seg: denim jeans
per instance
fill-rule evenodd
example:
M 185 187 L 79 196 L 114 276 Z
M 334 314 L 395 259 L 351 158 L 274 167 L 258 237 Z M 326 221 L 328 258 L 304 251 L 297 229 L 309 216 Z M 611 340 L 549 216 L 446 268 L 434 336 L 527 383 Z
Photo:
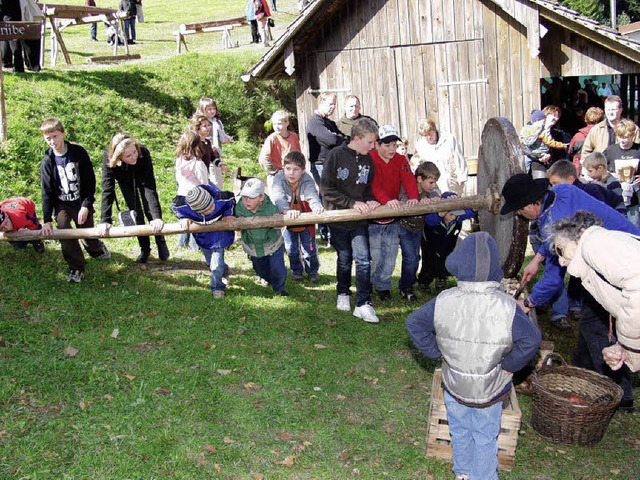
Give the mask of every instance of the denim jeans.
M 318 187 L 318 190 L 320 190 L 319 186 L 320 186 L 323 169 L 323 164 L 311 163 L 311 173 Z M 329 229 L 328 225 L 324 224 L 318 224 L 318 228 L 320 235 L 323 240 L 327 240 L 329 237 Z M 322 198 L 321 194 L 319 198 Z
M 498 480 L 497 468 L 498 464 L 498 436 L 500 429 L 502 410 L 502 401 L 485 408 L 472 408 L 459 403 L 445 389 L 444 396 L 447 412 L 447 418 L 451 437 L 453 452 L 453 470 L 456 475 L 468 475 L 471 479 L 488 480 Z
M 315 228 L 308 228 L 298 233 L 285 229 L 283 235 L 285 244 L 285 248 L 289 259 L 290 267 L 293 273 L 297 275 L 302 275 L 305 271 L 309 275 L 314 275 L 318 274 L 319 268 L 319 262 L 315 238 Z
M 371 284 L 375 287 L 377 291 L 389 291 L 391 288 L 391 279 L 395 266 L 399 248 L 399 223 L 394 222 L 387 224 L 381 224 L 373 223 L 369 225 L 369 245 L 371 260 Z
M 207 265 L 210 269 L 211 273 L 211 279 L 210 286 L 212 292 L 217 290 L 224 291 L 226 287 L 222 280 L 228 273 L 229 268 L 224 259 L 224 247 L 209 249 L 201 248 Z
M 337 253 L 337 265 L 336 269 L 337 281 L 337 295 L 350 294 L 352 275 L 352 262 L 355 262 L 356 272 L 356 307 L 371 303 L 370 258 L 368 232 L 368 227 L 364 225 L 351 230 L 330 227 L 331 243 Z
M 270 284 L 274 291 L 279 292 L 285 291 L 285 284 L 287 273 L 284 261 L 284 245 L 281 245 L 273 254 L 259 257 L 250 256 L 255 272 Z
M 623 395 L 622 400 L 631 401 L 634 397 L 631 378 L 627 365 L 616 371 L 612 371 L 603 359 L 602 349 L 611 345 L 608 338 L 609 328 L 609 313 L 584 289 L 583 296 L 582 315 L 579 322 L 579 331 L 578 342 L 573 357 L 573 364 L 578 367 L 589 369 L 606 376 L 610 378 L 623 389 Z
M 416 281 L 416 276 L 420 260 L 421 231 L 413 232 L 399 225 L 399 239 L 402 258 L 401 274 L 399 282 L 399 290 L 404 291 L 412 289 Z
M 135 26 L 136 16 L 124 19 L 124 27 L 125 39 L 128 41 L 136 41 L 136 33 Z

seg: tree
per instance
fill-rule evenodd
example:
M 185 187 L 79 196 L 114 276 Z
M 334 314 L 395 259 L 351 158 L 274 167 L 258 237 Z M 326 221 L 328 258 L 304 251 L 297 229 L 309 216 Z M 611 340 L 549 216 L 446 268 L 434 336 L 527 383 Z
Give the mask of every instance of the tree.
M 607 16 L 609 10 L 609 6 L 608 2 L 601 0 L 561 0 L 561 4 L 578 12 L 603 24 L 607 24 L 610 23 Z

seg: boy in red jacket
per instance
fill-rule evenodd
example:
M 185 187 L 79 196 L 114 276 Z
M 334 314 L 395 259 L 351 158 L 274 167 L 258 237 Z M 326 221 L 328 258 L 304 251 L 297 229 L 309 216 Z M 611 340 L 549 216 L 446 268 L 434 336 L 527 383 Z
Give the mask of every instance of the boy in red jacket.
M 13 197 L 0 203 L 0 232 L 7 232 L 25 230 L 38 230 L 42 228 L 36 215 L 34 202 L 24 197 Z M 35 251 L 39 253 L 44 253 L 45 249 L 44 243 L 39 240 L 27 242 L 21 241 L 9 242 L 17 249 L 22 249 L 26 248 L 27 244 L 31 243 Z

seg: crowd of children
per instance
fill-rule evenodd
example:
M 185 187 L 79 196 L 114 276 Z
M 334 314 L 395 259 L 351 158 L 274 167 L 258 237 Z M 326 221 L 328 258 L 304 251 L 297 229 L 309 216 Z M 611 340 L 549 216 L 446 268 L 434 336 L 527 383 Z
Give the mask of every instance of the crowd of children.
M 616 141 L 602 142 L 587 135 L 582 144 L 593 149 L 581 152 L 579 168 L 568 158 L 569 144 L 554 138 L 553 128 L 559 118 L 559 109 L 549 106 L 532 112 L 530 124 L 520 131 L 529 172 L 515 176 L 505 184 L 503 214 L 515 213 L 531 221 L 530 236 L 536 255 L 523 274 L 526 282 L 546 257 L 545 275 L 524 304 L 504 294 L 498 286 L 502 276 L 495 240 L 485 233 L 472 234 L 458 243 L 463 222 L 477 214 L 470 208 L 401 218 L 355 219 L 329 223 L 327 237 L 336 253 L 336 308 L 369 323 L 381 322 L 373 305 L 373 292 L 381 302 L 391 298 L 392 277 L 400 251 L 402 264 L 398 288 L 401 297 L 410 302 L 418 300 L 413 287 L 439 294 L 410 316 L 406 326 L 417 348 L 430 358 L 443 358 L 443 381 L 454 454 L 454 471 L 458 478 L 496 478 L 496 453 L 502 401 L 511 389 L 512 373 L 523 367 L 535 353 L 541 334 L 525 314 L 536 303 L 552 302 L 551 320 L 561 329 L 571 328 L 566 319 L 568 309 L 599 322 L 593 301 L 582 305 L 574 282 L 566 292 L 564 282 L 548 280 L 553 275 L 565 275 L 545 245 L 544 230 L 554 213 L 586 206 L 619 230 L 637 232 L 616 210 L 637 226 L 640 146 L 635 124 L 612 113 L 604 121 Z M 335 108 L 335 94 L 322 94 L 309 131 L 314 179 L 308 171 L 297 134 L 290 130 L 290 113 L 280 109 L 271 116 L 273 129 L 260 152 L 259 163 L 266 172 L 266 183 L 257 177 L 245 180 L 237 197 L 223 189 L 224 167 L 222 146 L 234 139 L 225 132 L 214 100 L 204 96 L 177 144 L 175 165 L 176 193 L 171 208 L 187 232 L 191 224 L 208 225 L 221 221 L 231 224 L 232 219 L 279 216 L 296 220 L 301 214 L 350 209 L 365 215 L 383 205 L 395 210 L 457 197 L 462 191 L 467 173 L 458 143 L 429 120 L 421 121 L 420 153 L 410 157 L 406 142 L 392 125 L 379 125 L 371 118 L 360 114 L 359 100 L 345 137 L 330 118 Z M 93 227 L 93 209 L 96 181 L 87 150 L 65 139 L 65 128 L 57 118 L 45 119 L 40 130 L 48 147 L 41 164 L 43 222 L 38 221 L 33 201 L 16 197 L 0 203 L 0 231 L 39 230 L 44 238 L 52 235 L 54 218 L 59 229 Z M 161 232 L 164 225 L 149 151 L 128 135 L 116 133 L 105 152 L 103 164 L 103 192 L 99 236 L 108 237 L 114 203 L 120 212 L 115 188 L 118 184 L 133 225 L 143 225 L 145 216 L 154 230 L 160 260 L 168 260 L 169 251 Z M 288 273 L 294 281 L 320 282 L 316 225 L 302 224 L 284 228 L 264 227 L 240 230 L 239 241 L 261 283 L 270 286 L 277 295 L 287 296 L 286 283 Z M 210 289 L 215 300 L 223 299 L 230 279 L 224 251 L 235 241 L 234 230 L 199 231 L 183 234 L 178 245 L 191 241 L 202 254 L 211 274 Z M 69 267 L 67 281 L 77 283 L 83 280 L 86 262 L 78 240 L 61 240 L 62 253 Z M 103 241 L 94 237 L 81 243 L 93 258 L 108 259 L 111 255 Z M 136 261 L 147 262 L 151 251 L 149 236 L 138 237 L 141 252 Z M 588 342 L 598 334 L 584 330 L 584 358 L 592 354 Z M 29 242 L 39 254 L 46 250 L 42 241 Z M 457 287 L 446 290 L 450 273 L 458 279 Z M 355 306 L 351 301 L 354 270 L 355 274 Z M 15 248 L 26 248 L 26 242 L 12 242 Z M 430 161 L 433 152 L 447 156 Z M 604 104 L 618 102 L 610 96 Z

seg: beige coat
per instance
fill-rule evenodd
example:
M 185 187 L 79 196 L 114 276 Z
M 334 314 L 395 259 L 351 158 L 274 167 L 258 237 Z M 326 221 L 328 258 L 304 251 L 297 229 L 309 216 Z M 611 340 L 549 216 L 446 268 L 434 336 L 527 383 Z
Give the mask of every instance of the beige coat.
M 601 122 L 593 126 L 587 135 L 582 148 L 582 159 L 594 151 L 603 152 L 609 145 L 609 141 L 608 120 L 606 119 Z M 640 128 L 636 132 L 636 136 L 633 143 L 640 143 Z
M 616 320 L 617 337 L 621 344 L 634 349 L 640 349 L 640 240 L 627 233 L 607 230 L 601 227 L 593 226 L 584 231 L 580 239 L 575 254 L 567 269 L 570 274 L 581 279 L 584 287 Z M 640 371 L 640 354 L 627 351 L 627 364 L 632 371 Z

